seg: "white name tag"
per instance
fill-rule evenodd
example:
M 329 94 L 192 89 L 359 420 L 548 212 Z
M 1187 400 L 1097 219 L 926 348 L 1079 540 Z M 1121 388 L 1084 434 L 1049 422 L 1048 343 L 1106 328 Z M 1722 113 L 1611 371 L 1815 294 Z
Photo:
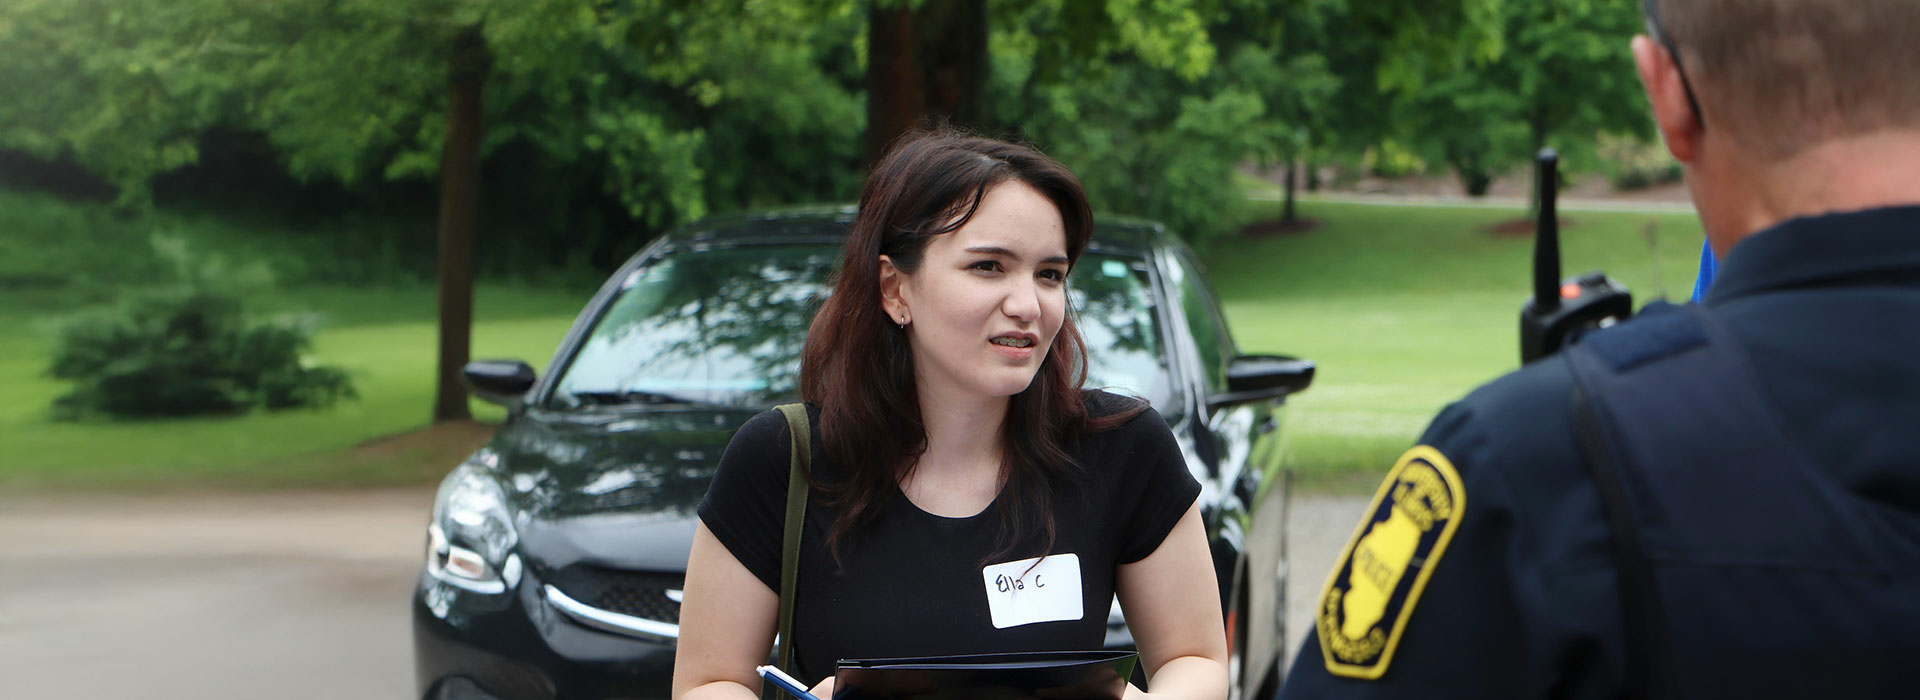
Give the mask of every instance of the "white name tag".
M 992 565 L 983 568 L 983 578 L 993 626 L 1000 629 L 1042 622 L 1080 620 L 1084 616 L 1080 566 L 1077 554 L 1065 553 Z

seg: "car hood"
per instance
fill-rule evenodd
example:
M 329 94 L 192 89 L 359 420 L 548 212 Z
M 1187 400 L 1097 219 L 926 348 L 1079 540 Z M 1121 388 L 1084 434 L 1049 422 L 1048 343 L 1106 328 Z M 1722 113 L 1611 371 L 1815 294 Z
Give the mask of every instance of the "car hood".
M 528 412 L 501 429 L 489 446 L 495 453 L 514 510 L 522 556 L 539 569 L 585 564 L 619 569 L 673 572 L 683 571 L 697 520 L 696 507 L 705 494 L 721 454 L 736 429 L 754 414 L 753 410 L 674 407 L 640 411 L 566 413 Z

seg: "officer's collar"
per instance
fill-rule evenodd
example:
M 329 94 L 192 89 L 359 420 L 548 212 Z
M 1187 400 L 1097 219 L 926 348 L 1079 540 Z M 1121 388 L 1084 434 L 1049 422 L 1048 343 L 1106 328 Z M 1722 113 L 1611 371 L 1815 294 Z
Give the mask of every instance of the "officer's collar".
M 1738 243 L 1721 264 L 1719 272 L 1703 302 L 1711 306 L 1737 297 L 1770 289 L 1840 281 L 1845 279 L 1894 273 L 1907 280 L 1920 280 L 1920 205 L 1828 214 L 1792 219 L 1754 234 Z

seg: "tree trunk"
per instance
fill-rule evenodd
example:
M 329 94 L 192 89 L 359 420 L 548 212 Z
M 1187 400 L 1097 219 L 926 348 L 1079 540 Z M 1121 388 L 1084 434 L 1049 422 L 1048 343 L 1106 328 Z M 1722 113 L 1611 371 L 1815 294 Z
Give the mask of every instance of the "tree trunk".
M 921 19 L 916 23 L 927 84 L 927 110 L 929 114 L 949 119 L 954 124 L 978 129 L 984 127 L 989 117 L 986 86 L 989 71 L 988 50 L 988 16 L 986 0 L 931 0 L 923 4 L 919 12 Z
M 988 17 L 986 0 L 926 0 L 917 11 L 903 2 L 886 6 L 876 0 L 869 5 L 869 41 L 866 85 L 868 92 L 868 123 L 863 152 L 870 167 L 897 137 L 925 121 L 942 119 L 958 126 L 982 128 L 989 114 L 985 88 L 988 71 Z
M 1483 159 L 1470 148 L 1455 146 L 1447 148 L 1446 159 L 1449 165 L 1454 168 L 1467 195 L 1476 198 L 1485 196 L 1490 188 L 1492 175 L 1484 165 Z
M 882 7 L 878 0 L 870 0 L 868 65 L 866 77 L 868 121 L 864 147 L 865 159 L 870 168 L 881 157 L 890 143 L 919 119 L 925 101 L 914 31 L 914 14 L 908 6 Z
M 1463 184 L 1463 188 L 1468 196 L 1475 198 L 1483 197 L 1489 192 L 1492 176 L 1487 171 L 1476 166 L 1463 166 L 1456 166 L 1457 173 Z
M 1295 193 L 1297 159 L 1290 155 L 1286 164 L 1286 173 L 1284 183 L 1285 190 L 1282 221 L 1287 224 L 1293 224 L 1296 220 Z
M 490 57 L 479 26 L 463 28 L 450 43 L 448 109 L 440 175 L 441 189 L 438 236 L 438 273 L 439 350 L 433 419 L 436 423 L 471 418 L 462 371 L 470 356 L 474 272 L 473 268 L 475 229 L 479 191 L 479 150 L 482 128 L 483 90 L 490 67 Z

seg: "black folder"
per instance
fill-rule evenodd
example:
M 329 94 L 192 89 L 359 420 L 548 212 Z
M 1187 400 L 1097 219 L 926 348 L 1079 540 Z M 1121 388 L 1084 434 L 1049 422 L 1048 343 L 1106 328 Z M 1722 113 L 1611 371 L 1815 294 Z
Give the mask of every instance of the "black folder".
M 1139 657 L 1136 652 L 1088 651 L 1084 652 L 1038 652 L 929 657 L 840 660 L 832 700 L 1018 700 L 1037 698 L 1048 700 L 1120 700 Z

